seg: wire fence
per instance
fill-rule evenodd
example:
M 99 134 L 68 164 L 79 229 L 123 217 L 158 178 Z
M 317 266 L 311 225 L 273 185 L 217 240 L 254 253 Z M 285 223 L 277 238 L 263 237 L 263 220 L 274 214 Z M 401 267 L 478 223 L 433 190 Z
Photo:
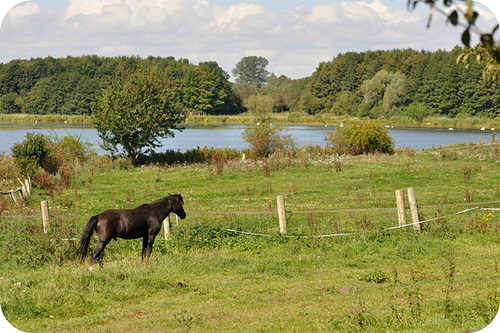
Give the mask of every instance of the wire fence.
M 183 221 L 180 226 L 178 220 L 173 224 L 173 229 L 193 225 L 211 225 L 232 233 L 265 237 L 288 237 L 319 238 L 347 236 L 376 231 L 387 231 L 406 228 L 411 226 L 415 228 L 415 223 L 398 224 L 396 207 L 389 207 L 385 208 L 372 208 L 313 210 L 286 210 L 286 215 L 289 233 L 281 234 L 278 222 L 278 213 L 274 211 L 186 211 L 189 218 Z M 500 205 L 500 201 L 491 201 L 476 203 L 461 203 L 419 206 L 419 214 L 422 219 L 416 223 L 423 225 L 436 221 L 444 220 L 475 211 L 500 211 L 495 205 Z M 62 214 L 56 210 L 56 214 L 51 214 L 50 219 L 58 221 L 64 221 L 77 219 L 88 220 L 91 215 L 84 215 Z M 34 220 L 38 222 L 42 215 L 7 215 L 0 218 Z M 474 224 L 480 222 L 481 216 L 469 217 L 469 223 Z M 471 207 L 456 211 L 457 207 Z M 76 238 L 70 237 L 63 240 L 77 240 Z

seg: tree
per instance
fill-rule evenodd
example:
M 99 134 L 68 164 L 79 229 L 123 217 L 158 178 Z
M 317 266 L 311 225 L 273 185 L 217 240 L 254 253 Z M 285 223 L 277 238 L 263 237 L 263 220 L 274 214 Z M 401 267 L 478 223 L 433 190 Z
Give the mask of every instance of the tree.
M 265 69 L 269 63 L 268 60 L 263 57 L 257 56 L 248 56 L 242 58 L 236 65 L 232 72 L 232 73 L 236 78 L 236 82 L 240 84 L 246 84 L 255 85 L 259 87 L 266 82 L 266 79 L 269 74 L 269 72 Z
M 247 109 L 249 113 L 253 115 L 258 122 L 263 122 L 270 118 L 272 114 L 274 107 L 274 103 L 272 98 L 268 96 L 252 95 L 247 98 L 243 103 Z
M 391 80 L 391 82 L 387 85 L 383 100 L 384 110 L 387 112 L 394 112 L 401 104 L 402 98 L 406 92 L 406 79 L 404 75 L 399 72 L 396 72 Z
M 0 113 L 20 113 L 20 107 L 17 101 L 18 97 L 17 94 L 13 93 L 9 93 L 2 96 L 0 96 Z
M 231 87 L 228 80 L 229 76 L 216 62 L 210 62 L 203 62 L 196 66 L 191 66 L 185 75 L 184 81 L 183 98 L 187 106 L 202 113 L 209 114 L 223 114 L 228 112 L 230 99 L 232 92 Z
M 346 91 L 339 94 L 335 102 L 332 107 L 332 113 L 336 115 L 351 115 L 351 116 L 355 115 L 356 107 L 358 104 L 358 100 L 355 94 L 349 91 Z
M 500 80 L 500 46 L 496 44 L 493 35 L 497 32 L 499 25 L 497 24 L 490 33 L 481 31 L 476 24 L 479 14 L 474 8 L 474 1 L 470 0 L 463 0 L 459 1 L 453 0 L 442 0 L 443 6 L 453 10 L 444 10 L 438 7 L 440 0 L 407 0 L 408 7 L 411 11 L 420 3 L 424 3 L 430 6 L 433 10 L 438 12 L 447 17 L 447 21 L 454 26 L 460 26 L 464 28 L 461 37 L 462 44 L 468 48 L 457 58 L 457 63 L 462 62 L 469 66 L 474 58 L 478 64 L 483 64 L 483 78 L 486 80 Z M 480 42 L 473 49 L 470 44 L 471 38 L 471 32 L 476 34 L 480 37 Z M 459 3 L 466 2 L 466 8 L 461 7 Z M 429 17 L 428 26 L 431 24 L 432 12 Z M 461 19 L 464 19 L 463 23 Z
M 375 75 L 372 79 L 364 81 L 361 87 L 365 101 L 368 105 L 376 106 L 381 102 L 383 102 L 383 108 L 386 113 L 390 113 L 395 111 L 400 106 L 402 97 L 406 91 L 406 79 L 404 75 L 399 72 L 389 72 L 385 70 L 382 70 Z
M 301 80 L 293 80 L 282 74 L 279 78 L 273 73 L 266 78 L 266 86 L 261 89 L 261 94 L 271 97 L 273 100 L 275 111 L 284 112 L 295 108 L 299 104 L 302 93 L 304 89 L 304 84 L 301 83 Z
M 112 152 L 118 150 L 118 145 L 121 145 L 126 154 L 135 162 L 145 149 L 151 150 L 159 146 L 158 137 L 174 137 L 172 130 L 183 120 L 184 116 L 179 108 L 174 106 L 175 95 L 170 88 L 170 83 L 168 78 L 161 74 L 157 67 L 148 70 L 138 70 L 128 77 L 113 83 L 105 90 L 99 99 L 95 108 L 93 122 L 103 142 L 103 148 Z
M 379 72 L 371 79 L 364 81 L 361 87 L 361 91 L 366 102 L 371 105 L 376 105 L 383 100 L 385 92 L 387 87 L 390 83 L 394 76 L 394 73 L 389 72 L 385 70 Z

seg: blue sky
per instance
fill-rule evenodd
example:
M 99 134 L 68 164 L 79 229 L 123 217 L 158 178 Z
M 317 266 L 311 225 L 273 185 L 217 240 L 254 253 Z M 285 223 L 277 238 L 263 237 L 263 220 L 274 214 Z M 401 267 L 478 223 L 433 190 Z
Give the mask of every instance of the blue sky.
M 301 6 L 311 6 L 311 4 L 317 5 L 321 4 L 338 3 L 345 2 L 345 0 L 314 0 L 310 1 L 304 0 L 248 0 L 244 1 L 234 0 L 214 0 L 210 3 L 224 7 L 226 7 L 243 2 L 250 3 L 255 3 L 263 5 L 264 8 L 275 13 L 280 13 L 284 11 L 292 10 Z M 50 8 L 64 8 L 68 6 L 70 0 L 38 0 L 36 1 L 43 8 L 47 9 Z M 406 9 L 406 0 L 388 0 L 387 3 L 388 7 L 393 8 Z
M 329 61 L 339 53 L 383 49 L 407 48 L 433 50 L 440 49 L 450 49 L 459 44 L 461 30 L 445 24 L 444 16 L 435 14 L 430 29 L 425 28 L 430 10 L 422 4 L 416 12 L 407 12 L 407 0 L 311 0 L 281 0 L 277 1 L 263 0 L 142 0 L 35 0 L 31 2 L 23 2 L 10 11 L 3 21 L 0 33 L 0 63 L 21 58 L 78 56 L 92 54 L 103 56 L 137 55 L 170 56 L 189 59 L 193 63 L 204 61 L 215 61 L 230 74 L 236 63 L 244 56 L 257 55 L 266 57 L 269 61 L 268 69 L 278 75 L 283 74 L 293 78 L 298 78 L 311 75 L 321 61 Z M 482 6 L 480 24 L 488 32 L 496 23 L 496 17 Z M 17 0 L 0 0 L 4 6 Z M 487 0 L 494 4 L 499 5 L 497 0 Z
M 266 9 L 275 13 L 280 13 L 285 11 L 292 10 L 298 7 L 334 3 L 346 2 L 346 0 L 309 0 L 311 1 L 303 0 L 248 0 L 244 1 L 236 0 L 212 0 L 210 3 L 224 7 L 228 7 L 228 6 L 243 2 L 260 4 Z M 70 0 L 37 0 L 33 2 L 37 2 L 44 9 L 64 8 L 68 6 Z M 407 0 L 387 0 L 383 2 L 391 9 L 398 9 L 405 10 L 407 5 Z M 496 13 L 500 15 L 500 4 L 496 4 L 500 1 L 496 0 L 480 0 L 476 2 L 482 3 L 485 5 L 491 5 L 489 9 L 493 11 L 497 9 Z M 424 12 L 424 6 L 417 7 L 417 12 Z

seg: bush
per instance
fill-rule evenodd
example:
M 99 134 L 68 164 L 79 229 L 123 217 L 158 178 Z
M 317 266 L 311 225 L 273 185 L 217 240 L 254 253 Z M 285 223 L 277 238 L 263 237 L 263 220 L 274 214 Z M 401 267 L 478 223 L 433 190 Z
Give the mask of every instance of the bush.
M 427 117 L 431 115 L 431 111 L 428 108 L 428 107 L 423 104 L 417 103 L 412 103 L 404 109 L 404 115 L 420 123 Z
M 22 143 L 16 143 L 12 148 L 13 157 L 15 158 L 15 162 L 23 175 L 34 175 L 37 169 L 47 163 L 51 153 L 51 142 L 44 134 L 27 133 L 26 138 Z
M 290 135 L 284 135 L 282 132 L 282 126 L 278 125 L 274 126 L 270 124 L 264 123 L 247 127 L 243 133 L 242 136 L 245 141 L 251 145 L 251 150 L 255 153 L 257 157 L 266 157 L 279 151 L 287 149 L 292 149 L 295 147 L 295 143 Z
M 340 128 L 335 131 L 331 132 L 327 135 L 326 139 L 333 147 L 334 153 L 343 154 L 358 155 L 368 153 L 385 153 L 392 154 L 394 144 L 392 139 L 384 128 L 371 122 L 360 125 L 355 125 L 343 128 Z
M 55 143 L 63 149 L 68 158 L 77 160 L 81 162 L 85 161 L 89 154 L 92 150 L 92 143 L 83 140 L 81 135 L 68 135 L 61 138 L 55 137 Z
M 74 166 L 88 159 L 91 145 L 81 140 L 81 137 L 69 135 L 61 138 L 48 136 L 41 134 L 27 133 L 26 138 L 23 142 L 15 144 L 12 149 L 14 159 L 20 173 L 25 176 L 29 176 L 49 195 L 53 194 L 54 185 L 58 185 L 62 188 L 69 188 L 74 172 Z
M 5 155 L 0 154 L 0 190 L 4 191 L 12 186 L 18 181 L 15 179 L 19 177 L 17 168 L 16 167 L 14 158 L 7 154 Z

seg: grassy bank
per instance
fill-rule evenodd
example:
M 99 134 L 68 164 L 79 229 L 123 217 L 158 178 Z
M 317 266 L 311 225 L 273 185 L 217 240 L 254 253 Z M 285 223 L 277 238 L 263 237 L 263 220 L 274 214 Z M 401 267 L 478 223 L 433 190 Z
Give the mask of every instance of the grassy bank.
M 403 127 L 453 128 L 470 129 L 479 129 L 484 128 L 490 130 L 493 128 L 500 128 L 500 118 L 495 119 L 482 117 L 461 117 L 456 118 L 438 117 L 428 117 L 419 122 L 407 117 L 395 117 L 387 119 L 383 118 L 374 121 L 382 126 L 389 125 Z M 356 117 L 338 116 L 322 113 L 315 115 L 292 113 L 285 112 L 281 114 L 273 114 L 270 121 L 275 123 L 294 124 L 329 125 L 337 126 L 341 123 L 357 123 L 366 121 L 368 119 L 361 119 Z M 206 125 L 215 124 L 250 124 L 254 122 L 254 118 L 248 114 L 233 116 L 189 116 L 186 120 L 186 124 Z
M 214 332 L 227 331 L 332 332 L 379 331 L 442 332 L 476 330 L 488 325 L 498 311 L 500 284 L 500 216 L 498 212 L 477 209 L 460 214 L 456 213 L 484 202 L 498 201 L 500 192 L 500 152 L 497 146 L 476 145 L 425 151 L 399 150 L 395 155 L 331 156 L 310 148 L 263 160 L 228 159 L 220 162 L 173 166 L 157 165 L 133 168 L 126 161 L 94 156 L 75 170 L 69 188 L 54 186 L 51 197 L 38 188 L 26 207 L 15 207 L 9 202 L 2 203 L 2 222 L 0 226 L 0 300 L 5 316 L 20 330 L 35 332 L 67 331 L 72 332 L 116 331 L 129 332 Z M 166 242 L 161 231 L 155 243 L 151 262 L 140 262 L 140 240 L 119 240 L 110 244 L 105 252 L 105 267 L 91 272 L 75 259 L 76 241 L 59 241 L 78 237 L 89 217 L 107 208 L 130 208 L 179 191 L 184 197 L 188 217 L 178 223 L 172 218 L 173 235 Z M 412 228 L 383 230 L 398 224 L 394 190 L 414 187 L 422 220 L 448 216 L 423 224 L 421 234 L 415 234 Z M 279 236 L 276 208 L 276 195 L 285 195 L 289 235 Z M 51 230 L 46 236 L 40 231 L 39 201 L 49 199 L 51 207 Z M 227 228 L 268 235 L 260 236 L 229 232 Z M 316 238 L 311 235 L 356 233 L 352 235 Z M 478 206 L 499 208 L 499 203 Z
M 484 128 L 490 130 L 493 128 L 500 129 L 500 118 L 495 119 L 480 117 L 451 118 L 443 117 L 427 117 L 422 122 L 418 122 L 413 119 L 406 117 L 395 117 L 388 119 L 378 119 L 375 121 L 381 125 L 388 125 L 404 127 L 454 128 L 471 129 L 479 129 Z M 355 117 L 339 116 L 324 113 L 313 115 L 286 112 L 279 114 L 275 113 L 270 119 L 271 122 L 287 124 L 338 125 L 341 123 L 360 122 L 366 121 L 366 119 L 360 119 Z M 42 115 L 12 114 L 0 114 L 0 122 L 37 123 L 65 123 L 83 125 L 81 124 L 91 125 L 91 116 Z M 253 116 L 247 113 L 237 115 L 222 115 L 218 116 L 204 115 L 191 115 L 186 118 L 185 125 L 218 125 L 251 124 L 255 121 Z
M 80 125 L 85 124 L 91 124 L 91 117 L 84 115 L 42 115 L 20 114 L 0 114 L 0 122 L 26 123 L 61 123 L 76 124 Z

